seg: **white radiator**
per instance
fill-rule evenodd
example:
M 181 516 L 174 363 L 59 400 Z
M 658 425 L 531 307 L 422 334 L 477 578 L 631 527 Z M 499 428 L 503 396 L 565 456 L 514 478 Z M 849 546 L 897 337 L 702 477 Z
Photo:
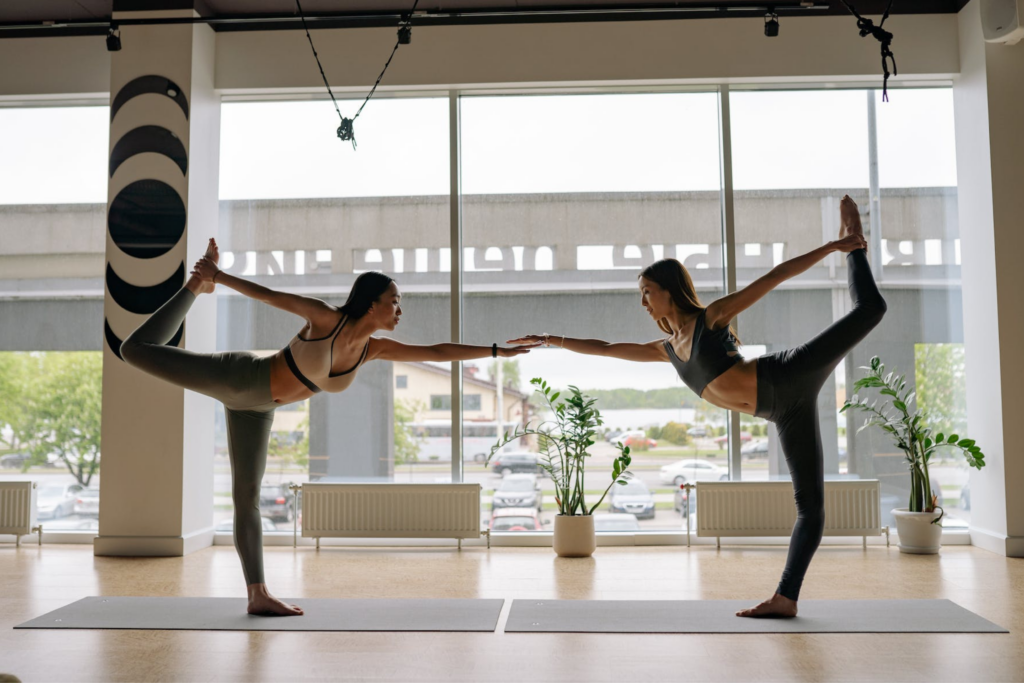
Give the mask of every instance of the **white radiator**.
M 37 524 L 36 483 L 29 481 L 23 482 L 0 482 L 0 535 L 14 535 L 16 539 L 16 545 L 20 546 L 20 537 L 38 531 L 40 545 L 42 528 Z
M 787 481 L 766 482 L 699 482 L 696 486 L 696 514 L 697 536 L 705 537 L 730 537 L 790 536 L 796 520 L 796 510 L 792 483 Z M 878 480 L 825 481 L 825 536 L 860 536 L 864 538 L 888 533 L 888 528 L 881 527 L 880 514 L 880 485 Z
M 307 483 L 298 488 L 302 496 L 302 536 L 319 538 L 326 537 L 423 538 L 458 538 L 460 548 L 462 539 L 477 538 L 481 535 L 481 485 L 476 483 L 448 484 L 345 484 Z

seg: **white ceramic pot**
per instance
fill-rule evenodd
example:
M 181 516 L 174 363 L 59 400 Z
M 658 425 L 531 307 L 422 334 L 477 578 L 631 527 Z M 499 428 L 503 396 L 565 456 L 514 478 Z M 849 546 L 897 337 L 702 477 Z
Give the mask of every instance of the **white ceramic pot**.
M 553 544 L 556 554 L 561 557 L 590 557 L 596 549 L 596 538 L 593 515 L 572 516 L 556 515 L 554 526 L 554 539 Z
M 895 509 L 891 511 L 895 519 L 899 541 L 900 552 L 914 554 L 936 554 L 940 551 L 942 527 L 931 522 L 940 516 L 941 511 L 927 512 L 911 512 L 907 509 Z

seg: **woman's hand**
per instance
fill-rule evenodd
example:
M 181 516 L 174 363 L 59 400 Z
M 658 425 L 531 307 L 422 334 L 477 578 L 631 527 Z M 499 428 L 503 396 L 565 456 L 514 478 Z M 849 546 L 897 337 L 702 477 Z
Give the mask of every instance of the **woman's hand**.
M 525 335 L 519 338 L 508 340 L 506 344 L 513 344 L 517 346 L 530 345 L 531 347 L 550 345 L 550 335 Z
M 196 276 L 205 281 L 213 282 L 215 277 L 220 270 L 216 264 L 206 256 L 202 256 L 196 263 L 190 274 Z
M 517 343 L 517 345 L 509 348 L 499 347 L 497 353 L 499 357 L 508 358 L 528 353 L 532 349 L 543 345 L 543 337 L 538 341 L 524 342 L 511 341 L 507 343 Z
M 844 253 L 848 253 L 860 249 L 866 249 L 868 245 L 863 235 L 857 234 L 850 234 L 831 243 L 832 247 L 837 251 Z

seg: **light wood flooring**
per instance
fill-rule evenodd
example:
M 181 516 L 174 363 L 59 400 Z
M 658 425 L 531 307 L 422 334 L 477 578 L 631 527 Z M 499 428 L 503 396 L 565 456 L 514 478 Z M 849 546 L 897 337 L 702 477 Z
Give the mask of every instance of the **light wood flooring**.
M 802 599 L 947 598 L 1011 630 L 1010 634 L 650 635 L 502 634 L 511 599 L 750 599 L 752 603 L 771 595 L 785 560 L 785 547 L 601 547 L 590 560 L 556 559 L 550 548 L 336 548 L 266 548 L 266 572 L 272 592 L 289 597 L 505 598 L 497 633 L 321 633 L 158 631 L 14 631 L 12 626 L 89 595 L 166 596 L 245 596 L 234 548 L 212 547 L 181 558 L 96 558 L 90 546 L 0 544 L 0 673 L 16 674 L 25 683 L 44 681 L 463 681 L 476 683 L 565 681 L 629 683 L 635 681 L 1024 681 L 1024 559 L 1009 559 L 969 546 L 944 547 L 939 557 L 901 555 L 896 547 L 825 546 L 818 552 L 803 589 Z

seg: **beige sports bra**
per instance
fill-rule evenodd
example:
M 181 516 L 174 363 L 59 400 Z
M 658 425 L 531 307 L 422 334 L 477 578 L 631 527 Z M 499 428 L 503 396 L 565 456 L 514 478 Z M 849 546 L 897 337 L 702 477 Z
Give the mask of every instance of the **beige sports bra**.
M 349 319 L 343 315 L 334 329 L 326 336 L 315 339 L 304 339 L 298 333 L 283 350 L 284 356 L 289 369 L 307 388 L 315 393 L 321 392 L 338 393 L 348 388 L 355 379 L 356 371 L 366 358 L 369 342 L 364 347 L 362 354 L 357 364 L 347 371 L 335 374 L 330 372 L 333 365 L 333 349 L 336 338 Z

